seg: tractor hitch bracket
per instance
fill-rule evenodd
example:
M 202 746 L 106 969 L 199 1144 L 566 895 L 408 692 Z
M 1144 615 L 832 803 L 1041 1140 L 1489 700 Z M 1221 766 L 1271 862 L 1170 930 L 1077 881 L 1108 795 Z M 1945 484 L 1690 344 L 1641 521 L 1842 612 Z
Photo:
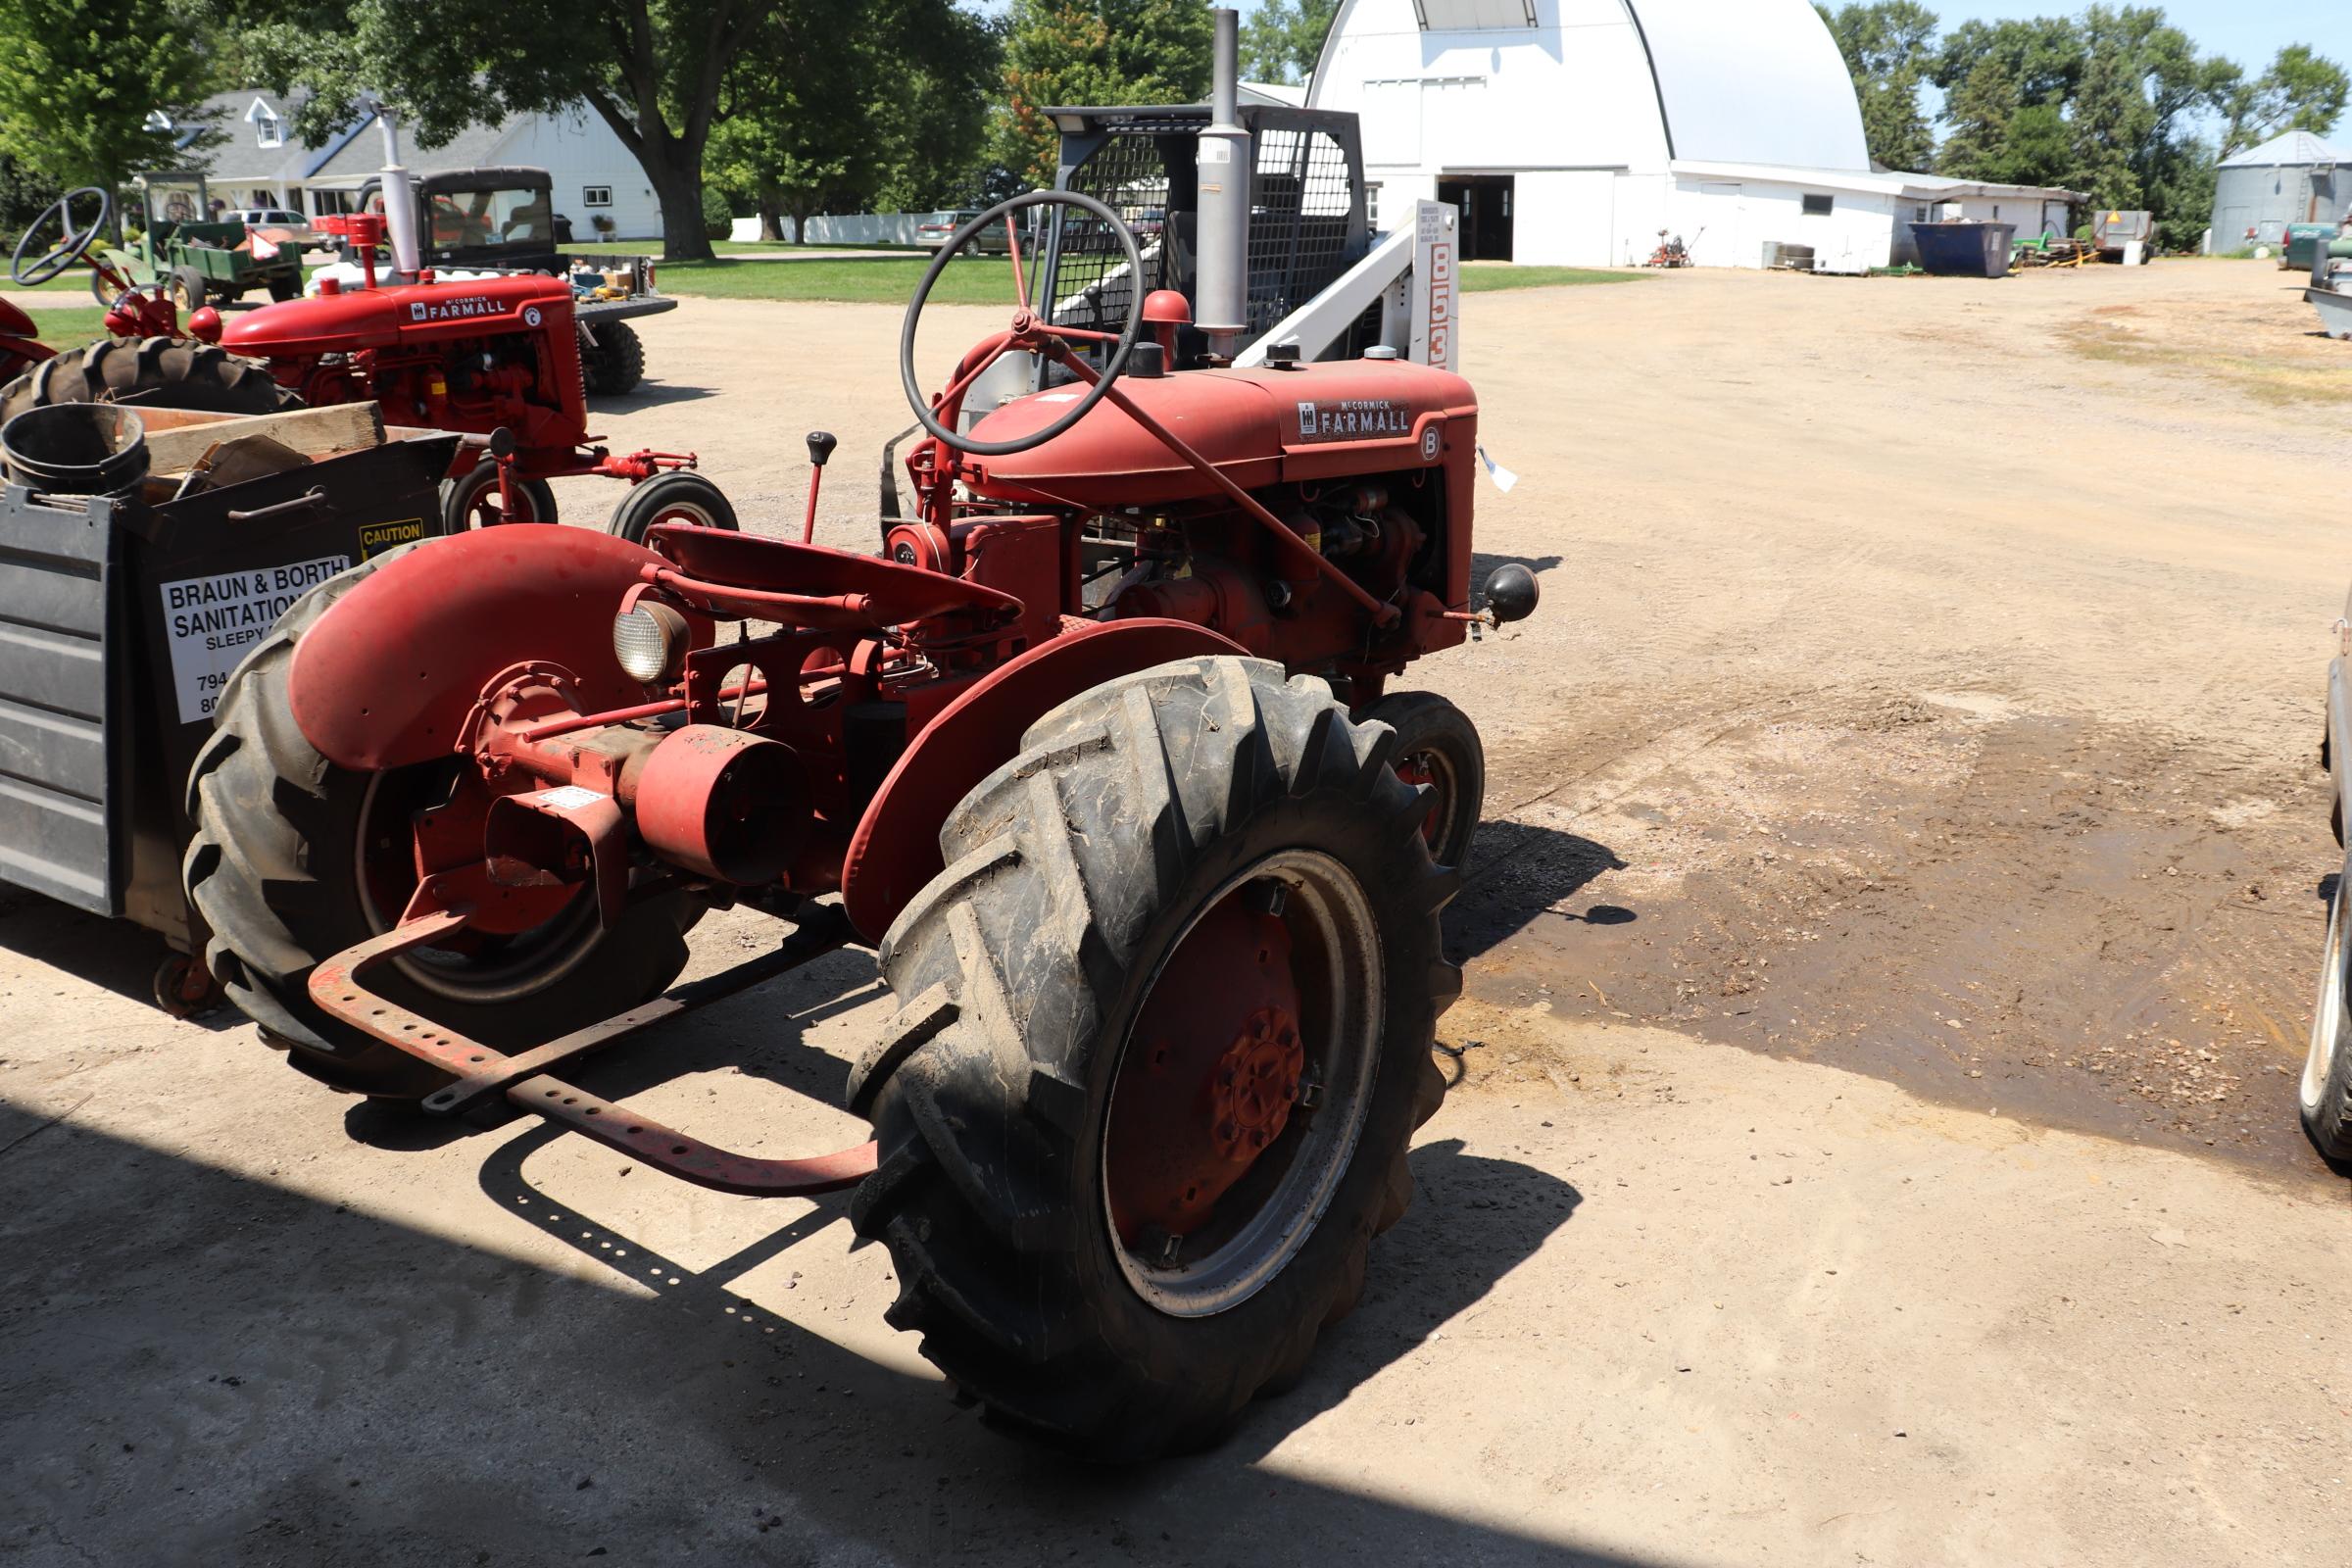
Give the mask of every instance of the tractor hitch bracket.
M 367 970 L 454 935 L 466 925 L 471 911 L 465 906 L 430 910 L 412 904 L 411 915 L 391 930 L 345 950 L 316 966 L 308 987 L 313 1000 L 331 1016 L 451 1075 L 454 1081 L 424 1099 L 421 1108 L 438 1116 L 460 1116 L 501 1099 L 685 1181 L 723 1192 L 759 1197 L 811 1196 L 855 1186 L 877 1168 L 875 1143 L 803 1159 L 762 1157 L 725 1151 L 550 1075 L 554 1068 L 658 1022 L 703 1006 L 800 966 L 855 940 L 849 921 L 837 907 L 826 906 L 797 927 L 779 948 L 605 1021 L 518 1054 L 505 1054 L 466 1038 L 368 989 L 362 980 Z

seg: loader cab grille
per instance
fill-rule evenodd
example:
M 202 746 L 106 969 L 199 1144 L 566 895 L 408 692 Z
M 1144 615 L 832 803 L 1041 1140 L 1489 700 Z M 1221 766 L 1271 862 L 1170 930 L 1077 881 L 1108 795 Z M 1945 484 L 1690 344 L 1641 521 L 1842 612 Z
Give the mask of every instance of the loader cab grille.
M 1334 281 L 1368 251 L 1370 242 L 1356 119 L 1349 114 L 1245 103 L 1238 118 L 1252 138 L 1251 198 L 1247 317 L 1251 336 L 1262 333 Z M 1155 107 L 1051 109 L 1062 132 L 1057 187 L 1092 196 L 1118 213 L 1135 230 L 1146 262 L 1142 289 L 1174 288 L 1192 298 L 1197 294 L 1196 148 L 1211 115 L 1205 104 Z M 1114 332 L 1124 321 L 1133 285 L 1117 236 L 1063 210 L 1046 240 L 1045 292 L 1057 322 Z M 1179 346 L 1179 367 L 1196 364 L 1201 340 L 1188 332 Z

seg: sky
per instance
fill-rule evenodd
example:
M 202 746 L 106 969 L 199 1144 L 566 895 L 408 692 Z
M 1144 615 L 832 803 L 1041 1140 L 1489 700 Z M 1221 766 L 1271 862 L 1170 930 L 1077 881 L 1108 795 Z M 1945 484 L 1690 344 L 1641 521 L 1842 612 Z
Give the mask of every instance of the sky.
M 2307 43 L 2321 54 L 2352 69 L 2352 0 L 2137 0 L 2141 3 L 2161 3 L 2170 21 L 2192 38 L 2204 55 L 2224 54 L 2257 75 L 2284 44 Z M 1946 28 L 1969 20 L 1994 20 L 2079 12 L 2082 6 L 2073 0 L 1925 0 Z M 2330 139 L 2352 143 L 2352 110 L 2347 111 Z M 1259 0 L 1234 0 L 1246 18 Z

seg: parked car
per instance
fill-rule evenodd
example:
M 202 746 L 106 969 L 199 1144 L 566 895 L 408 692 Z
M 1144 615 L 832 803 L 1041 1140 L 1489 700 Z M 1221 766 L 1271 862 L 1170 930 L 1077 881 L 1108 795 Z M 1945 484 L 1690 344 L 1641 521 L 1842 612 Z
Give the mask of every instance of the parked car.
M 241 223 L 251 228 L 279 228 L 297 231 L 299 235 L 309 235 L 310 220 L 302 214 L 284 209 L 259 208 L 227 209 L 220 215 L 220 221 Z
M 935 250 L 943 246 L 957 228 L 979 216 L 980 209 L 956 210 L 943 220 L 927 221 L 917 225 L 916 244 Z M 964 255 L 1009 255 L 1008 230 L 1001 223 L 984 230 L 965 245 Z

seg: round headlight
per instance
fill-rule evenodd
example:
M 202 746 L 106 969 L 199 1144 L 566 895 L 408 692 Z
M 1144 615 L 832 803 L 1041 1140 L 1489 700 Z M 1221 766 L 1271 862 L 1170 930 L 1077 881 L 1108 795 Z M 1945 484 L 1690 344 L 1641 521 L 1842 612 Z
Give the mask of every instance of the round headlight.
M 631 678 L 647 685 L 676 680 L 688 646 L 689 628 L 685 617 L 673 607 L 647 599 L 614 617 L 612 635 L 614 656 L 621 669 Z

